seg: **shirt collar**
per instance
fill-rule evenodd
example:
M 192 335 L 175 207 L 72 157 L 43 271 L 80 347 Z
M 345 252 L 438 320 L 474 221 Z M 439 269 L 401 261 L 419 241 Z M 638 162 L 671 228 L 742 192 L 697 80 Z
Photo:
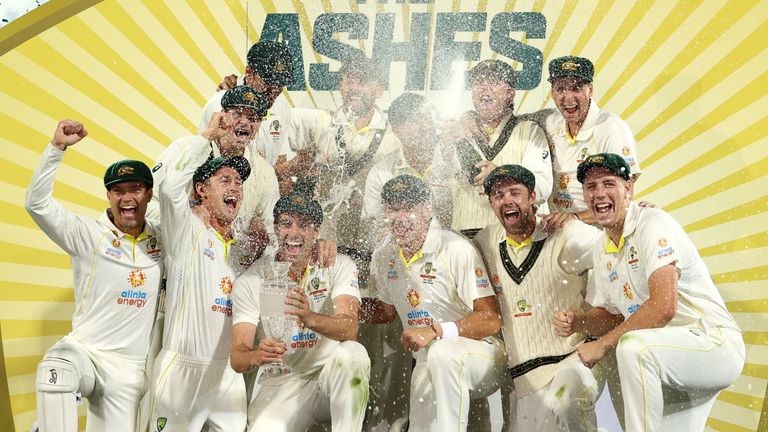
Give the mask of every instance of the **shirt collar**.
M 627 213 L 625 217 L 623 231 L 618 245 L 615 246 L 606 230 L 605 233 L 606 242 L 605 247 L 605 253 L 610 254 L 618 253 L 623 247 L 625 243 L 625 239 L 634 234 L 637 224 L 637 219 L 639 215 L 639 207 L 636 203 L 631 201 L 628 206 Z
M 441 245 L 441 227 L 434 216 L 430 223 L 427 234 L 421 249 L 414 254 L 409 260 L 406 260 L 401 248 L 396 246 L 399 256 L 404 265 L 407 267 L 424 257 L 425 255 L 433 253 L 439 250 Z
M 109 229 L 114 234 L 117 239 L 120 239 L 125 237 L 137 240 L 142 240 L 147 238 L 156 236 L 157 235 L 156 231 L 153 226 L 149 221 L 145 219 L 144 230 L 139 236 L 135 238 L 131 235 L 123 232 L 118 228 L 116 226 L 108 216 L 107 209 L 102 214 L 100 218 L 100 222 L 106 225 Z
M 574 141 L 584 141 L 590 138 L 593 134 L 595 125 L 596 125 L 600 109 L 594 100 L 591 100 L 587 115 Z M 567 139 L 571 138 L 568 129 L 567 123 L 559 112 L 557 114 L 562 123 L 560 130 L 558 132 L 559 137 Z
M 514 242 L 520 245 L 520 248 L 531 245 L 532 243 L 540 241 L 548 237 L 548 234 L 541 227 L 537 222 L 537 225 L 532 235 L 521 243 Z M 498 229 L 497 238 L 497 243 L 506 242 L 514 247 L 514 245 L 509 242 L 509 238 L 502 224 L 500 222 L 496 225 Z M 530 243 L 526 243 L 528 239 L 530 239 Z M 538 216 L 536 221 L 538 222 Z

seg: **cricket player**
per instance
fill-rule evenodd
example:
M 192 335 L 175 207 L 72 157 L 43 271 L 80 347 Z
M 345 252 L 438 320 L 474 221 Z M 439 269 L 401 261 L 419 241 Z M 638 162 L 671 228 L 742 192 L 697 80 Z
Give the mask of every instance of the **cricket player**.
M 279 244 L 276 255 L 264 257 L 236 280 L 233 297 L 233 342 L 231 350 L 231 365 L 238 373 L 251 371 L 266 363 L 283 361 L 293 369 L 290 373 L 279 375 L 262 374 L 261 387 L 248 409 L 249 431 L 304 431 L 316 421 L 331 422 L 334 431 L 361 431 L 367 403 L 370 362 L 364 347 L 355 341 L 358 333 L 358 313 L 360 302 L 356 265 L 348 256 L 338 254 L 334 265 L 322 269 L 312 258 L 312 251 L 324 216 L 320 204 L 307 195 L 295 192 L 279 199 L 274 211 L 275 228 Z M 290 352 L 284 342 L 268 338 L 259 324 L 260 316 L 259 293 L 265 282 L 265 277 L 274 272 L 274 261 L 293 263 L 286 277 L 296 285 L 284 301 L 288 307 L 287 313 L 297 319 L 291 333 Z M 254 348 L 254 337 L 258 330 L 260 343 Z
M 455 191 L 452 228 L 471 238 L 482 228 L 497 221 L 483 192 L 483 180 L 495 167 L 505 164 L 519 164 L 531 170 L 536 177 L 536 192 L 540 207 L 545 204 L 552 187 L 552 167 L 548 144 L 544 130 L 535 122 L 516 117 L 514 113 L 514 102 L 516 79 L 513 67 L 501 60 L 485 60 L 473 67 L 467 74 L 471 85 L 474 110 L 463 114 L 461 121 L 446 129 L 446 134 L 454 136 L 456 150 L 465 175 Z
M 585 334 L 575 333 L 566 338 L 559 338 L 551 324 L 552 316 L 559 310 L 586 311 L 587 272 L 592 266 L 592 249 L 600 234 L 598 229 L 577 221 L 573 215 L 561 230 L 549 234 L 537 223 L 535 176 L 530 170 L 518 165 L 503 165 L 495 169 L 485 178 L 484 187 L 498 221 L 480 231 L 474 240 L 485 260 L 492 284 L 501 305 L 502 327 L 511 375 L 514 380 L 515 397 L 512 403 L 510 430 L 569 431 L 597 431 L 595 404 L 602 388 L 601 366 L 591 370 L 582 364 L 575 352 L 585 340 Z
M 365 191 L 361 219 L 369 222 L 369 231 L 379 231 L 379 227 L 383 228 L 383 207 L 381 201 L 381 194 L 384 184 L 389 180 L 401 174 L 410 174 L 422 179 L 431 186 L 433 201 L 433 211 L 441 226 L 450 226 L 452 214 L 452 189 L 454 178 L 458 171 L 451 154 L 444 154 L 439 147 L 434 117 L 436 112 L 427 102 L 425 97 L 414 93 L 404 93 L 396 98 L 389 106 L 388 117 L 393 132 L 401 143 L 401 149 L 390 154 L 371 168 L 365 183 Z
M 243 197 L 243 184 L 250 175 L 250 165 L 243 156 L 210 158 L 211 143 L 232 134 L 235 127 L 255 124 L 260 114 L 252 107 L 244 107 L 237 114 L 253 119 L 246 123 L 228 121 L 224 116 L 232 117 L 232 113 L 218 113 L 212 118 L 211 125 L 201 136 L 193 139 L 182 153 L 168 168 L 167 175 L 160 189 L 161 197 L 160 204 L 169 261 L 165 327 L 163 334 L 163 346 L 155 362 L 152 373 L 153 391 L 150 428 L 157 431 L 199 431 L 204 428 L 214 431 L 228 431 L 243 430 L 246 425 L 246 405 L 245 384 L 242 376 L 234 372 L 229 365 L 229 351 L 232 339 L 232 303 L 230 296 L 234 279 L 242 270 L 232 249 L 236 241 L 232 224 L 236 217 Z M 194 197 L 208 216 L 205 221 L 191 210 L 188 187 L 191 180 Z
M 600 337 L 596 341 L 580 345 L 577 352 L 584 365 L 591 368 L 613 349 L 616 353 L 625 409 L 625 431 L 703 430 L 709 412 L 719 391 L 731 385 L 740 374 L 745 360 L 745 348 L 740 329 L 727 309 L 699 253 L 681 226 L 662 210 L 640 206 L 630 200 L 632 193 L 631 168 L 622 155 L 610 153 L 600 153 L 588 156 L 578 167 L 577 178 L 583 186 L 584 198 L 604 233 L 594 248 L 594 291 L 588 292 L 587 301 L 594 307 L 584 312 L 569 310 L 555 315 L 555 324 L 560 336 L 567 337 L 577 331 Z M 682 394 L 684 402 L 673 407 L 670 393 Z
M 61 120 L 50 143 L 45 150 L 27 192 L 25 206 L 32 218 L 45 234 L 70 256 L 74 278 L 75 311 L 72 320 L 72 332 L 48 350 L 38 367 L 36 380 L 37 416 L 39 430 L 73 432 L 78 430 L 77 403 L 83 396 L 89 400 L 86 429 L 134 432 L 137 428 L 139 402 L 146 389 L 145 367 L 163 272 L 162 261 L 163 248 L 158 227 L 145 219 L 147 205 L 152 195 L 153 178 L 149 169 L 142 161 L 124 160 L 112 164 L 103 175 L 109 207 L 97 221 L 73 214 L 52 198 L 55 175 L 68 148 L 88 136 L 85 127 L 77 121 Z
M 553 145 L 552 164 L 554 179 L 554 186 L 550 201 L 550 216 L 545 219 L 549 227 L 554 224 L 558 225 L 569 218 L 571 213 L 588 223 L 596 223 L 583 197 L 581 184 L 576 181 L 577 166 L 590 155 L 604 152 L 620 154 L 631 168 L 631 180 L 635 181 L 641 173 L 635 139 L 632 132 L 626 122 L 617 116 L 598 107 L 592 98 L 593 88 L 594 66 L 590 60 L 582 57 L 566 56 L 554 59 L 549 64 L 549 76 L 548 80 L 551 84 L 551 96 L 558 110 L 553 110 L 544 119 L 545 128 L 550 133 Z
M 289 122 L 291 107 L 287 100 L 280 96 L 285 87 L 293 83 L 293 58 L 286 46 L 282 42 L 263 40 L 251 46 L 246 56 L 247 66 L 242 76 L 238 77 L 231 75 L 225 78 L 219 87 L 219 91 L 212 96 L 203 108 L 199 125 L 199 133 L 208 126 L 211 116 L 223 108 L 222 99 L 225 91 L 239 85 L 245 85 L 254 89 L 263 99 L 268 111 L 246 151 L 258 154 L 273 167 L 287 161 L 290 150 L 285 129 Z
M 406 351 L 412 352 L 416 362 L 411 381 L 410 396 L 409 431 L 467 431 L 470 399 L 486 397 L 498 390 L 506 365 L 504 347 L 497 335 L 501 325 L 499 307 L 480 256 L 469 241 L 456 233 L 442 228 L 433 220 L 429 185 L 414 176 L 400 175 L 385 183 L 382 194 L 385 216 L 389 221 L 390 237 L 374 253 L 371 273 L 377 289 L 378 301 L 364 304 L 363 319 L 375 323 L 388 322 L 399 316 L 404 329 L 400 339 Z
M 240 205 L 240 211 L 234 226 L 238 235 L 244 243 L 237 246 L 242 249 L 253 249 L 251 254 L 242 254 L 244 260 L 252 261 L 259 256 L 268 239 L 269 232 L 271 228 L 272 209 L 279 198 L 279 188 L 274 170 L 261 156 L 248 150 L 259 129 L 262 122 L 267 115 L 268 101 L 263 94 L 247 86 L 238 86 L 223 93 L 221 100 L 222 110 L 217 113 L 216 119 L 222 123 L 221 128 L 225 133 L 210 142 L 209 157 L 247 157 L 253 173 L 244 185 L 245 192 Z M 148 212 L 148 218 L 159 218 L 160 188 L 172 164 L 187 147 L 199 140 L 199 136 L 191 136 L 178 139 L 171 143 L 161 156 L 153 169 L 155 181 L 155 197 Z M 262 239 L 252 243 L 251 239 Z

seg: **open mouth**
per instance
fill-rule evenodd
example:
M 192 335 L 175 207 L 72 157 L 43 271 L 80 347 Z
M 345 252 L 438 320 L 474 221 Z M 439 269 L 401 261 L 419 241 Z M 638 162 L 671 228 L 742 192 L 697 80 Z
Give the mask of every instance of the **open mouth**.
M 485 105 L 489 105 L 493 104 L 494 100 L 494 98 L 489 94 L 484 94 L 480 96 L 479 100 L 481 104 Z
M 513 223 L 519 220 L 520 216 L 520 214 L 519 209 L 515 208 L 511 208 L 503 211 L 503 215 L 504 219 L 507 223 Z
M 232 196 L 226 196 L 223 201 L 226 207 L 229 209 L 233 211 L 237 208 L 238 200 L 236 197 Z
M 239 128 L 235 128 L 234 132 L 236 137 L 241 138 L 249 138 L 252 131 L 248 128 L 242 127 L 237 127 Z
M 134 206 L 120 206 L 119 209 L 121 216 L 125 218 L 134 218 L 136 214 L 136 207 Z
M 563 106 L 563 110 L 565 115 L 571 115 L 569 116 L 576 115 L 578 112 L 578 105 L 576 104 L 572 104 L 570 105 L 565 105 Z
M 598 203 L 594 205 L 594 207 L 595 213 L 600 214 L 605 214 L 611 211 L 613 206 L 609 203 Z
M 289 240 L 284 242 L 284 248 L 286 252 L 292 255 L 297 254 L 301 251 L 303 246 L 303 242 L 298 240 Z

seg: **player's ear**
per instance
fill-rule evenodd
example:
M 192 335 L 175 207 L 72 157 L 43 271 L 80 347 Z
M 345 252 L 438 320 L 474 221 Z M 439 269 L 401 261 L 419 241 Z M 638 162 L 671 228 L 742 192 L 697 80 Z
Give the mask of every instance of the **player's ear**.
M 206 187 L 205 182 L 198 182 L 194 184 L 194 188 L 195 198 L 199 199 L 203 199 L 206 195 Z

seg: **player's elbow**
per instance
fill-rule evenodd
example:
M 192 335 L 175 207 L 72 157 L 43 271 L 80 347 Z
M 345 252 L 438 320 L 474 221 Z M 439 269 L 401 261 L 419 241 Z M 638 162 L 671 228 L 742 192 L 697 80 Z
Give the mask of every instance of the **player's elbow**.
M 673 320 L 677 312 L 676 302 L 668 302 L 660 308 L 659 320 L 660 318 L 660 327 L 666 325 Z
M 252 369 L 247 359 L 246 353 L 237 348 L 235 345 L 233 345 L 230 354 L 230 365 L 235 372 L 240 373 L 246 373 Z

